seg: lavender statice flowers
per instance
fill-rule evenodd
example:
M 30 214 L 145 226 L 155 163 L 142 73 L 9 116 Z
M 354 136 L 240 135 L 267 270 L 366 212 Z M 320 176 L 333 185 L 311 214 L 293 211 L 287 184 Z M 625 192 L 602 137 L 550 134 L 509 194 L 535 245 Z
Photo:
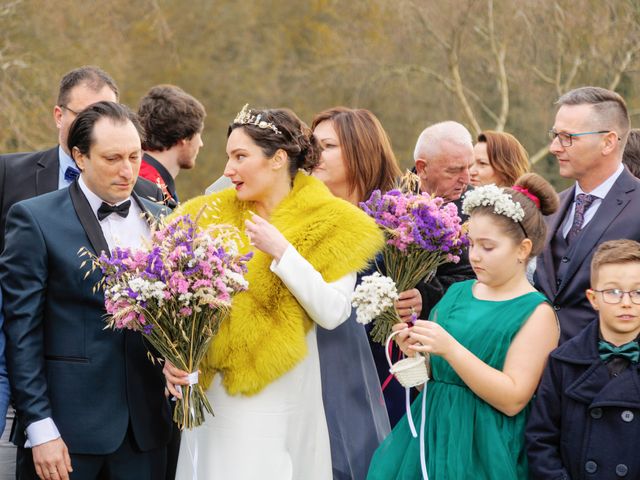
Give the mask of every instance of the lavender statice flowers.
M 457 263 L 464 247 L 467 243 L 456 206 L 451 203 L 444 204 L 443 199 L 425 194 L 406 193 L 398 188 L 384 194 L 377 190 L 373 192 L 369 200 L 360 204 L 361 208 L 383 228 L 387 240 L 383 253 L 383 264 L 378 266 L 384 268 L 384 273 L 394 281 L 399 292 L 413 288 L 422 280 L 431 277 L 440 265 L 450 262 Z M 390 333 L 393 324 L 401 321 L 392 306 L 376 317 L 371 334 L 373 339 L 383 344 Z
M 167 222 L 161 222 L 154 227 L 149 245 L 140 249 L 114 248 L 110 256 L 104 253 L 97 258 L 86 249 L 82 254 L 91 258 L 91 270 L 100 269 L 104 275 L 97 288 L 103 288 L 108 327 L 115 329 L 126 329 L 138 331 L 146 337 L 161 359 L 166 359 L 184 371 L 196 372 L 220 323 L 228 313 L 233 295 L 247 289 L 248 285 L 244 277 L 251 254 L 243 256 L 238 253 L 234 229 L 218 225 L 209 230 L 201 230 L 190 216 L 178 216 Z M 200 385 L 195 383 L 183 389 L 183 398 L 178 400 L 173 418 L 180 428 L 192 428 L 204 422 L 204 410 L 214 413 Z

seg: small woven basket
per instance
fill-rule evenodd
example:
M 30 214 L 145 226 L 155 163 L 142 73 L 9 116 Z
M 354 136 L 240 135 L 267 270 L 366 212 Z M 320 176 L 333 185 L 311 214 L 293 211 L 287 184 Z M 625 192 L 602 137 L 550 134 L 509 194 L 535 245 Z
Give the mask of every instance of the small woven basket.
M 401 331 L 397 331 L 388 336 L 386 343 L 385 350 L 388 363 L 390 367 L 389 370 L 404 387 L 408 388 L 423 384 L 429 380 L 429 375 L 427 367 L 427 358 L 419 353 L 412 357 L 408 357 L 393 364 L 389 352 L 390 343 L 394 336 Z

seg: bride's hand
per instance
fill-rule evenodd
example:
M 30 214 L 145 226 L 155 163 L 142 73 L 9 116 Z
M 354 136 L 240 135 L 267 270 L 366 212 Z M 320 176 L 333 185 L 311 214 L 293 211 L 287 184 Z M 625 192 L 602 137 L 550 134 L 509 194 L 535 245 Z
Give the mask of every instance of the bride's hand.
M 255 213 L 251 219 L 245 221 L 245 230 L 251 244 L 260 250 L 266 253 L 272 257 L 278 262 L 289 244 L 287 240 L 277 228 Z
M 183 371 L 174 366 L 170 361 L 165 360 L 163 371 L 166 381 L 166 387 L 172 395 L 178 398 L 182 398 L 182 394 L 179 385 L 188 385 L 189 381 L 188 377 L 189 373 Z

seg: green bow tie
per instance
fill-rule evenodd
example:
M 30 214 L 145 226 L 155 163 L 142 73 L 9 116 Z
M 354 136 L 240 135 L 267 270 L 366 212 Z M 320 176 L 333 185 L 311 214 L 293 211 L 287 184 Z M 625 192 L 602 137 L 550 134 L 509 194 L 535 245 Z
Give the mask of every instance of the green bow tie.
M 637 363 L 640 359 L 640 346 L 638 341 L 632 341 L 618 347 L 614 346 L 607 342 L 601 340 L 598 345 L 598 349 L 601 360 L 605 362 L 616 356 L 625 358 L 633 363 Z

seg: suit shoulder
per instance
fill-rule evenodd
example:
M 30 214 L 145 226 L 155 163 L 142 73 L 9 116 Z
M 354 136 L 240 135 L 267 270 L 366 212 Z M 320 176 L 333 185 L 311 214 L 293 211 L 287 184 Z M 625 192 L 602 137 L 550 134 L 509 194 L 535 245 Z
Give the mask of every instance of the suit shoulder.
M 12 206 L 10 210 L 18 206 L 21 206 L 34 211 L 45 210 L 49 216 L 52 211 L 56 210 L 60 207 L 61 203 L 70 198 L 68 188 L 62 188 L 64 189 L 57 190 L 34 197 L 17 202 Z

